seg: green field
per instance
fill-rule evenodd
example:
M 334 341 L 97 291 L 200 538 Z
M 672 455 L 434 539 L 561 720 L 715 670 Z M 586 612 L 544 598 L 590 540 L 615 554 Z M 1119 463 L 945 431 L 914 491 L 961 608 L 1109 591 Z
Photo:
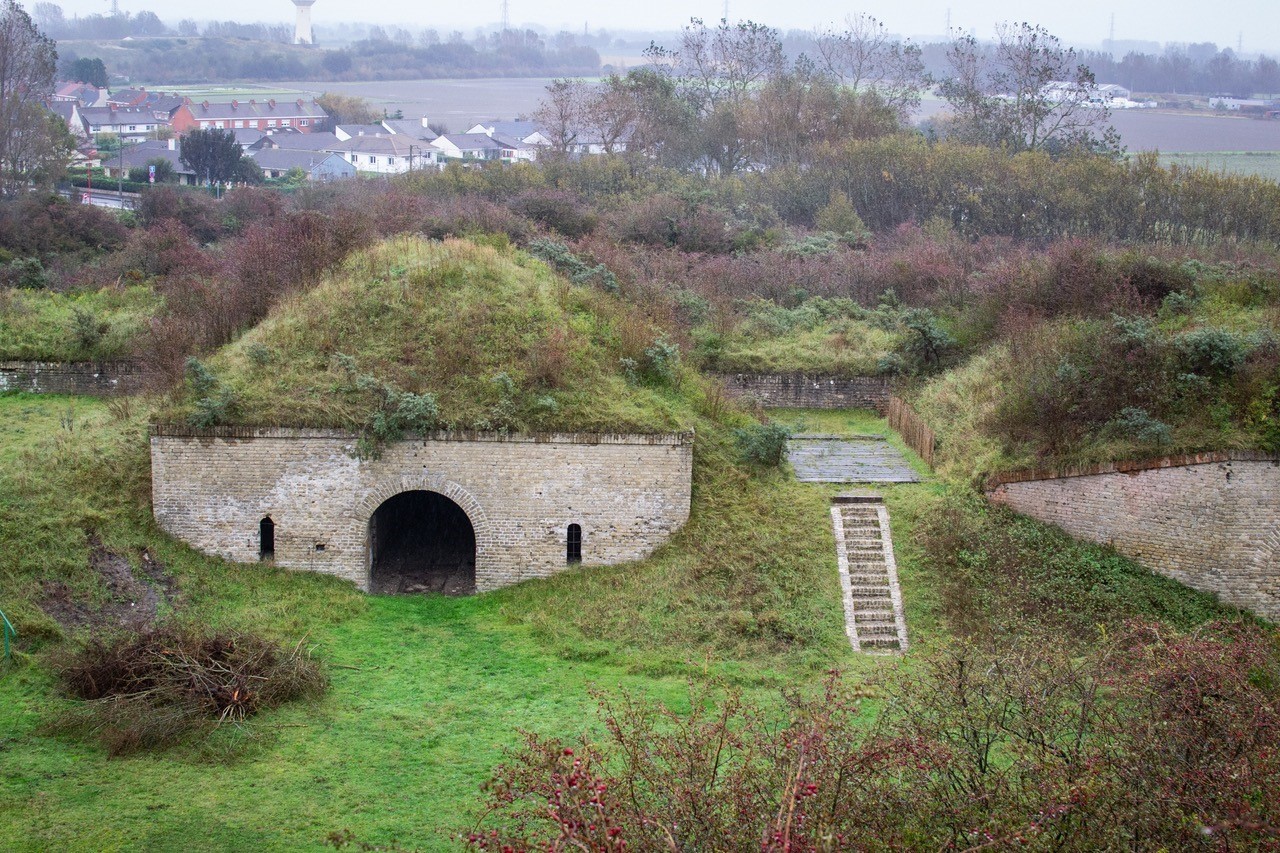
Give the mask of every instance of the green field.
M 1176 165 L 1186 168 L 1203 168 L 1219 173 L 1256 176 L 1280 182 L 1280 152 L 1272 151 L 1260 152 L 1221 151 L 1219 152 L 1180 152 L 1160 153 L 1160 162 L 1162 166 Z

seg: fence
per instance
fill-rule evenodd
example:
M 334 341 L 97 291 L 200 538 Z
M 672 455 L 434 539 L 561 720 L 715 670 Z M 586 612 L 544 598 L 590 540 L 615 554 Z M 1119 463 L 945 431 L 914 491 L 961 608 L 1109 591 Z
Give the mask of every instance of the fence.
M 902 399 L 895 395 L 890 398 L 888 406 L 888 424 L 901 435 L 908 446 L 917 453 L 930 468 L 934 468 L 934 457 L 936 445 L 936 434 L 928 427 L 917 413 Z

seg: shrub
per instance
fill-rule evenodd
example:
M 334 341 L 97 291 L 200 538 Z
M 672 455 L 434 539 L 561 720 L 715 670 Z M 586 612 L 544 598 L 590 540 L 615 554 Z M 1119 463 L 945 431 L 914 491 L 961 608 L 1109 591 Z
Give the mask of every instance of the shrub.
M 771 467 L 780 466 L 786 457 L 787 445 L 790 435 L 787 429 L 779 423 L 753 425 L 745 428 L 735 429 L 734 434 L 740 455 L 743 461 L 750 464 Z
M 325 674 L 301 643 L 288 650 L 253 634 L 213 633 L 193 628 L 167 627 L 91 638 L 56 656 L 53 665 L 65 692 L 82 703 L 54 723 L 55 728 L 83 733 L 100 741 L 113 755 L 164 747 L 194 734 L 205 733 L 221 723 L 243 721 L 261 711 L 292 700 L 319 696 L 328 686 Z
M 1250 849 L 1270 847 L 1280 820 L 1280 801 L 1272 795 L 1280 779 L 1280 656 L 1262 635 L 1226 626 L 1186 636 L 1136 623 L 1083 657 L 1042 634 L 992 647 L 968 643 L 952 646 L 877 682 L 850 685 L 835 673 L 816 696 L 787 695 L 782 708 L 751 702 L 735 691 L 691 687 L 687 714 L 631 695 L 599 696 L 604 738 L 567 742 L 530 734 L 494 773 L 481 821 L 466 838 L 481 850 L 726 850 L 809 851 L 847 849 Z M 875 725 L 867 725 L 864 698 L 887 696 Z
M 222 388 L 216 376 L 200 361 L 194 357 L 188 357 L 185 367 L 185 376 L 194 396 L 194 410 L 188 417 L 188 424 L 193 427 L 202 429 L 215 426 L 226 421 L 234 405 L 234 397 L 228 389 Z
M 846 194 L 840 191 L 836 191 L 831 194 L 830 202 L 817 213 L 815 224 L 818 230 L 840 235 L 855 235 L 860 238 L 867 234 L 867 228 Z
M 592 232 L 596 224 L 596 216 L 586 208 L 576 196 L 566 191 L 541 188 L 527 190 L 516 198 L 512 204 L 513 211 L 570 238 L 576 238 Z
M 71 333 L 77 347 L 86 357 L 92 357 L 94 351 L 101 342 L 104 336 L 110 329 L 110 323 L 101 320 L 92 312 L 76 306 L 72 310 Z
M 1171 441 L 1172 431 L 1169 425 L 1151 416 L 1145 409 L 1134 407 L 1126 407 L 1103 428 L 1105 433 L 1116 438 L 1127 439 L 1146 444 L 1165 445 Z
M 660 337 L 645 349 L 645 374 L 653 383 L 669 386 L 677 386 L 679 382 L 679 375 L 681 360 L 679 347 L 664 337 Z
M 1213 379 L 1223 379 L 1228 377 L 1248 358 L 1249 345 L 1241 336 L 1220 328 L 1207 327 L 1194 330 L 1178 336 L 1174 341 L 1182 369 L 1188 373 L 1193 373 Z
M 48 275 L 41 261 L 35 257 L 22 257 L 12 260 L 6 267 L 0 271 L 0 283 L 15 287 L 27 289 L 44 289 L 48 284 Z

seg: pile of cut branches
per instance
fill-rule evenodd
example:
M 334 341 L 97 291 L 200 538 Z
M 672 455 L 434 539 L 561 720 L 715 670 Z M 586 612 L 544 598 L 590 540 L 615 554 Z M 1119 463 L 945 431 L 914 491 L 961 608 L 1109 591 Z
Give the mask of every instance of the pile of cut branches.
M 289 650 L 256 635 L 241 633 L 209 633 L 196 629 L 169 626 L 91 638 L 58 656 L 54 667 L 68 695 L 81 701 L 60 720 L 56 728 L 79 731 L 98 738 L 114 755 L 170 744 L 188 735 L 209 730 L 223 723 L 243 721 L 257 712 L 294 699 L 318 696 L 328 686 L 324 673 L 301 642 Z

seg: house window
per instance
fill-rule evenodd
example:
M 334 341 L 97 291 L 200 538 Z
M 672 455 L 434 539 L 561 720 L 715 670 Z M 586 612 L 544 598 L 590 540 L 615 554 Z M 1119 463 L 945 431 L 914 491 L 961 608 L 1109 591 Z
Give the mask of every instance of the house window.
M 376 157 L 371 155 L 368 158 L 370 164 L 375 165 L 376 165 Z
M 267 561 L 272 560 L 274 556 L 275 534 L 275 524 L 269 515 L 261 519 L 259 527 L 260 547 L 260 560 Z
M 387 165 L 394 165 L 394 161 L 392 157 L 388 157 L 387 160 Z
M 569 524 L 567 531 L 567 563 L 571 565 L 582 563 L 582 533 L 580 525 L 576 524 Z
M 302 126 L 309 126 L 309 120 L 307 119 L 302 119 L 300 120 L 299 121 L 299 125 Z
M 277 123 L 275 119 L 272 119 L 267 121 L 267 126 L 270 127 L 275 127 Z
M 223 129 L 224 127 L 224 122 L 220 121 L 216 121 L 218 122 L 215 122 L 215 128 L 218 129 Z
M 238 129 L 244 127 L 244 122 L 241 120 L 236 120 L 233 127 Z
M 206 121 L 201 121 L 199 126 L 203 129 L 208 129 L 210 126 L 210 122 Z

